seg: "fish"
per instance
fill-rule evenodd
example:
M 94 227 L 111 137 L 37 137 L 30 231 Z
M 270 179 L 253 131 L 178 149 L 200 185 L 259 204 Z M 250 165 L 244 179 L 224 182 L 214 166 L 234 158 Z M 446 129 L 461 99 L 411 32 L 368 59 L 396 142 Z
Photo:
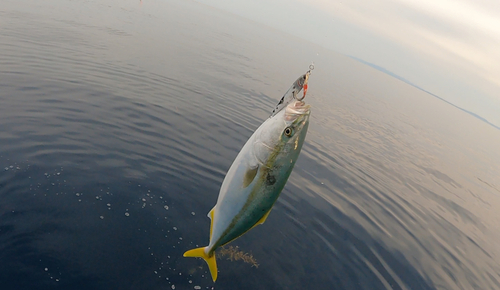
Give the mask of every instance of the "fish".
M 306 136 L 309 124 L 310 106 L 296 97 L 299 92 L 296 80 L 290 90 L 294 89 L 295 94 L 290 99 L 286 99 L 286 105 L 275 108 L 272 115 L 259 126 L 244 145 L 230 167 L 222 183 L 216 204 L 208 214 L 211 221 L 210 228 L 210 237 L 208 246 L 189 250 L 184 253 L 183 257 L 195 257 L 204 259 L 208 266 L 214 283 L 218 275 L 215 252 L 217 248 L 227 244 L 241 236 L 256 226 L 265 222 L 273 206 L 283 189 L 289 177 L 298 158 Z M 307 84 L 307 79 L 303 79 L 299 85 Z M 286 93 L 280 103 L 284 105 Z

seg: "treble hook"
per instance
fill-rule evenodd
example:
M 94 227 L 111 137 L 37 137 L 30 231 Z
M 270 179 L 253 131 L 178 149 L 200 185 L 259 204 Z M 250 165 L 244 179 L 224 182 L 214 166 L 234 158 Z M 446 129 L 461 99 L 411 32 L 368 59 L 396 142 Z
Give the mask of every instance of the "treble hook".
M 314 70 L 314 64 L 313 62 L 310 66 L 309 64 L 309 70 L 305 73 L 303 77 L 304 77 L 304 82 L 302 87 L 303 89 L 303 95 L 301 98 L 297 97 L 295 98 L 299 101 L 302 101 L 305 97 L 307 92 L 308 86 L 308 81 L 309 75 L 310 75 L 312 70 Z

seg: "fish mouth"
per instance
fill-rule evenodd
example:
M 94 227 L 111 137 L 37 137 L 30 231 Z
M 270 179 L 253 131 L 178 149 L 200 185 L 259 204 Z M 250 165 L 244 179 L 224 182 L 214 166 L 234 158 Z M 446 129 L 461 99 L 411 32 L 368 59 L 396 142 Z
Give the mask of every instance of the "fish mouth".
M 289 104 L 286 108 L 285 114 L 288 116 L 293 116 L 309 114 L 311 106 L 302 101 L 296 101 L 293 103 Z

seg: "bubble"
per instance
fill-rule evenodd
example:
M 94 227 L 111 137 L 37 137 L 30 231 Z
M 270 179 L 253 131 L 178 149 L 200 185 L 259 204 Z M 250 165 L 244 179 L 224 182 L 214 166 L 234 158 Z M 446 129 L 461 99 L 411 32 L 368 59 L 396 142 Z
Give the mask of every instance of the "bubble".
M 169 207 L 166 205 L 164 206 L 165 210 L 169 210 Z
M 127 212 L 125 214 L 125 216 L 129 217 L 127 216 L 131 215 Z
M 104 216 L 100 216 L 101 221 L 103 218 L 104 220 Z
M 194 285 L 194 289 L 198 289 L 197 290 L 201 289 L 201 286 L 196 285 L 195 287 Z
M 195 212 L 191 212 L 191 213 L 194 217 L 195 213 Z

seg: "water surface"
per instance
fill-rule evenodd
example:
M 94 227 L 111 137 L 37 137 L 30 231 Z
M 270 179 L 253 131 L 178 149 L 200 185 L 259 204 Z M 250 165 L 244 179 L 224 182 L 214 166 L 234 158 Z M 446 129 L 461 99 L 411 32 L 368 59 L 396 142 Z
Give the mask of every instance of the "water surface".
M 500 289 L 500 216 L 497 209 L 500 205 L 500 131 L 434 97 L 352 59 L 256 23 L 189 1 L 58 1 L 45 2 L 8 0 L 0 9 L 0 272 L 1 289 L 398 289 Z M 215 203 L 224 174 L 249 136 L 268 117 L 275 103 L 298 76 L 305 72 L 311 61 L 316 62 L 306 99 L 313 107 L 308 136 L 293 174 L 266 222 L 231 244 L 256 258 L 258 267 L 239 261 L 219 260 L 219 277 L 214 287 L 204 261 L 182 258 L 183 251 L 208 243 L 209 219 L 205 216 Z

